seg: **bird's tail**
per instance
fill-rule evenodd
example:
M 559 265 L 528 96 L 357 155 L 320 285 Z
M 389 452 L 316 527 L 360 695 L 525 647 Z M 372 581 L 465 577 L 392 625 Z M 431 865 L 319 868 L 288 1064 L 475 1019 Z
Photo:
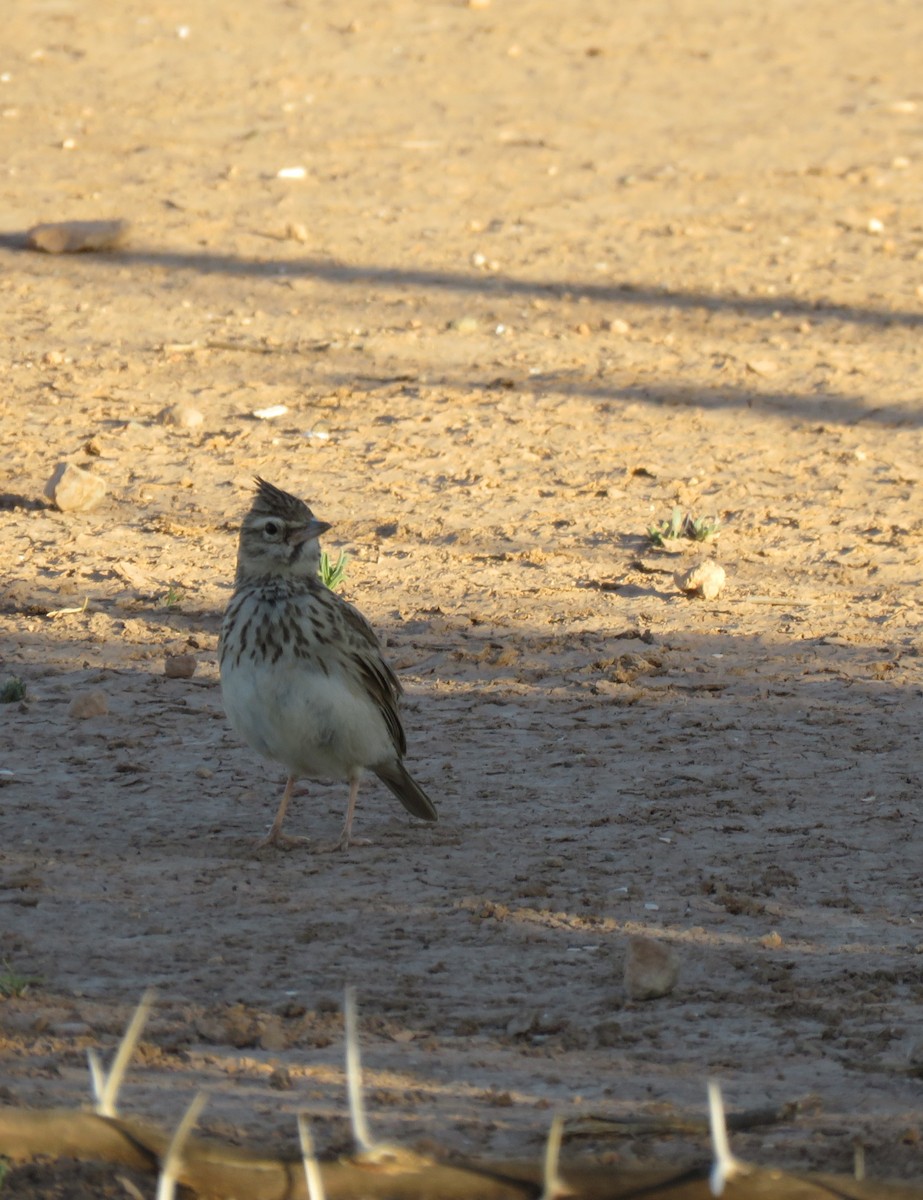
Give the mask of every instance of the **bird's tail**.
M 377 776 L 401 802 L 407 811 L 418 818 L 428 821 L 437 821 L 437 812 L 435 806 L 423 789 L 411 776 L 400 761 L 372 768 Z

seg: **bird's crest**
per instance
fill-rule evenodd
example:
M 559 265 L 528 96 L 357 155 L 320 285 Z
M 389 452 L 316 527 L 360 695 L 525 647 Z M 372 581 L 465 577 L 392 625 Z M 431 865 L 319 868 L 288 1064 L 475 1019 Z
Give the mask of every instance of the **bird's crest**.
M 278 488 L 260 477 L 255 477 L 256 495 L 250 512 L 257 515 L 276 516 L 286 521 L 302 524 L 311 519 L 313 515 L 310 509 L 304 501 Z

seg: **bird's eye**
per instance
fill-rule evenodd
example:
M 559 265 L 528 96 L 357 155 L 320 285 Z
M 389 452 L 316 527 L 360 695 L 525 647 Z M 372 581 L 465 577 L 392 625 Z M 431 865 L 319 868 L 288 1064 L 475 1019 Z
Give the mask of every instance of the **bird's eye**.
M 281 533 L 281 526 L 278 522 L 270 520 L 265 523 L 263 527 L 264 536 L 270 539 L 275 539 Z

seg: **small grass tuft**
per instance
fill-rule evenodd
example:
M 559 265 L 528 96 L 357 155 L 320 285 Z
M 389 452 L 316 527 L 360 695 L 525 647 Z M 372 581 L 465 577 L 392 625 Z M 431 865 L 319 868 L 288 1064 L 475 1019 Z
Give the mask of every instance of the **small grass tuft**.
M 21 975 L 5 960 L 0 968 L 0 998 L 6 999 L 21 997 L 26 994 L 30 986 L 42 982 L 38 978 Z
M 25 682 L 20 678 L 16 676 L 12 676 L 0 686 L 0 703 L 6 704 L 19 702 L 25 699 L 27 690 Z
M 171 584 L 163 594 L 157 597 L 156 603 L 159 607 L 168 608 L 178 608 L 184 598 L 184 592 L 180 589 Z
M 647 532 L 649 539 L 654 546 L 663 546 L 667 541 L 678 540 L 683 534 L 684 517 L 681 507 L 675 506 L 668 520 L 659 522 L 648 527 Z
M 690 513 L 684 513 L 681 507 L 674 506 L 670 518 L 647 527 L 647 535 L 652 545 L 661 547 L 670 542 L 684 538 L 705 543 L 713 540 L 719 535 L 721 522 L 717 516 L 705 517 L 695 517 Z
M 325 549 L 321 554 L 319 573 L 322 581 L 329 590 L 336 590 L 345 578 L 348 557 L 345 551 L 340 551 L 338 558 L 333 563 Z
M 719 535 L 721 523 L 718 516 L 693 518 L 690 514 L 686 518 L 686 536 L 696 541 L 705 542 L 712 541 Z

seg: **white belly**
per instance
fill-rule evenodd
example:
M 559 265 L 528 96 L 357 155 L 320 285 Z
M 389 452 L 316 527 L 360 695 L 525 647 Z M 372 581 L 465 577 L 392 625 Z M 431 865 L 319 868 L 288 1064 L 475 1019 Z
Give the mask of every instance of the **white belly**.
M 286 661 L 285 655 L 275 664 L 255 665 L 251 660 L 235 666 L 228 660 L 221 671 L 222 692 L 227 716 L 234 730 L 258 753 L 285 766 L 292 775 L 345 780 L 356 768 L 369 767 L 394 759 L 395 753 L 384 720 L 376 704 L 369 697 L 350 688 L 343 679 L 310 670 L 303 660 Z

